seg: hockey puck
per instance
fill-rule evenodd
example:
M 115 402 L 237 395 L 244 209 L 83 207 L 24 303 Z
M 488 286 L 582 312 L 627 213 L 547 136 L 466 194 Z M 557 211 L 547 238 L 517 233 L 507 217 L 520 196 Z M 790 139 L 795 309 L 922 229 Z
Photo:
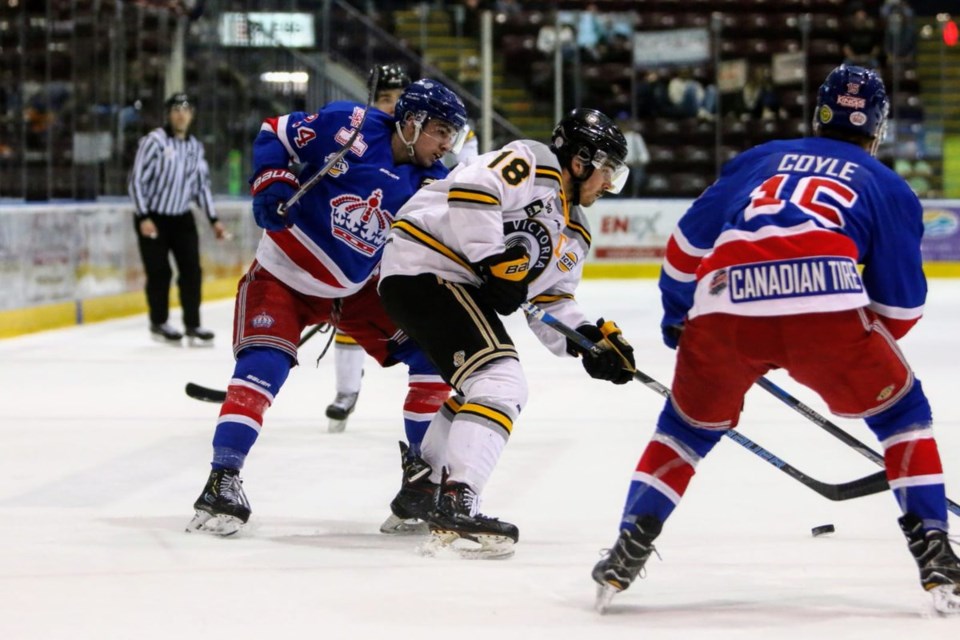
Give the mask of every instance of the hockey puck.
M 832 524 L 827 524 L 812 528 L 811 531 L 813 537 L 817 537 L 835 532 L 835 526 Z

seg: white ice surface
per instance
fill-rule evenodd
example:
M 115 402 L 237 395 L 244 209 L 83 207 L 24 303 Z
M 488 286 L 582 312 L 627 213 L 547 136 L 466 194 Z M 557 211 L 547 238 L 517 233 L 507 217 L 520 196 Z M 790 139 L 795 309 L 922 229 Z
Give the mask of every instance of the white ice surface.
M 662 399 L 638 382 L 621 387 L 588 379 L 576 361 L 552 357 L 515 316 L 508 320 L 531 386 L 530 400 L 485 494 L 484 511 L 516 523 L 522 533 L 515 557 L 504 561 L 429 559 L 416 555 L 416 539 L 386 537 L 377 529 L 399 484 L 400 407 L 406 388 L 403 368 L 382 370 L 369 360 L 358 407 L 343 434 L 327 434 L 323 410 L 334 394 L 331 356 L 314 365 L 324 337 L 311 340 L 273 408 L 243 473 L 254 512 L 248 531 L 232 540 L 183 533 L 207 473 L 217 406 L 191 400 L 182 393 L 186 381 L 224 389 L 232 369 L 229 339 L 233 305 L 225 302 L 204 306 L 204 323 L 219 333 L 214 349 L 179 349 L 149 342 L 144 316 L 0 341 L 0 639 L 381 638 L 585 639 L 619 637 L 679 640 L 693 638 L 956 638 L 960 620 L 935 618 L 895 522 L 898 512 L 889 494 L 832 504 L 727 439 L 700 466 L 686 497 L 665 528 L 646 578 L 618 596 L 606 617 L 592 611 L 594 587 L 589 575 L 601 549 L 613 543 L 629 477 L 654 424 Z M 901 343 L 931 399 L 950 497 L 960 500 L 960 406 L 956 381 L 960 356 L 960 281 L 932 281 L 925 320 Z M 824 482 L 842 482 L 874 472 L 877 467 L 758 388 L 749 393 L 740 430 L 790 463 Z M 658 341 L 659 302 L 653 281 L 586 281 L 577 297 L 591 313 L 617 320 L 636 348 L 640 368 L 669 384 L 673 354 Z M 783 375 L 771 378 L 822 412 L 823 402 Z M 876 450 L 879 445 L 859 422 L 833 420 Z M 835 535 L 813 539 L 810 528 L 834 522 Z

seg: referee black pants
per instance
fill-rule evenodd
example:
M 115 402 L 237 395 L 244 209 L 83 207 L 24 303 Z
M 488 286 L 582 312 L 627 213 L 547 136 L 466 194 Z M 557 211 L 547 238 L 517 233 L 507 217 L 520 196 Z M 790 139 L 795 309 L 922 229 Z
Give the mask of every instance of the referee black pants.
M 189 329 L 200 326 L 201 272 L 198 234 L 193 214 L 189 211 L 179 215 L 150 215 L 158 231 L 157 239 L 149 238 L 139 234 L 139 220 L 134 219 L 140 253 L 146 276 L 145 290 L 151 324 L 162 324 L 167 322 L 169 313 L 169 293 L 172 277 L 172 272 L 169 256 L 172 252 L 177 271 L 177 282 L 184 326 Z

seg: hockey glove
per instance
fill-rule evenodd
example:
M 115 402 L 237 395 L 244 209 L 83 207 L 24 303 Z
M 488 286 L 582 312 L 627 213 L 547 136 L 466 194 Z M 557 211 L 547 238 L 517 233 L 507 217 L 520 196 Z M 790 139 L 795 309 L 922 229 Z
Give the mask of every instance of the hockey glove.
M 624 384 L 632 379 L 636 369 L 632 346 L 623 338 L 621 330 L 613 321 L 604 321 L 602 317 L 595 325 L 585 324 L 578 327 L 577 331 L 595 343 L 603 349 L 602 353 L 594 354 L 589 352 L 582 355 L 583 366 L 587 373 L 593 378 L 611 381 L 615 384 Z M 583 351 L 568 339 L 568 352 L 573 353 Z
M 529 273 L 530 256 L 522 246 L 516 245 L 506 249 L 503 253 L 488 257 L 475 266 L 483 282 L 480 288 L 480 297 L 502 315 L 509 315 L 516 311 L 527 298 L 528 294 L 527 277 Z
M 684 327 L 682 325 L 668 325 L 662 326 L 662 336 L 664 344 L 671 349 L 677 349 L 680 338 Z
M 288 208 L 282 217 L 278 212 L 279 206 L 287 201 L 299 188 L 299 182 L 294 174 L 287 169 L 267 169 L 262 172 L 252 181 L 251 192 L 253 196 L 253 209 L 255 220 L 260 227 L 270 231 L 281 231 L 293 225 L 300 212 L 300 206 L 299 202 Z

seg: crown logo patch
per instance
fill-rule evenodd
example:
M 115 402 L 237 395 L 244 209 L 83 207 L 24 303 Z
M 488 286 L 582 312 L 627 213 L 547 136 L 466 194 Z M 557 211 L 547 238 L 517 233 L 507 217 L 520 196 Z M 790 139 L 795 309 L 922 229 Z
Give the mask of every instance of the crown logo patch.
M 385 243 L 393 216 L 389 211 L 380 208 L 383 197 L 382 189 L 375 189 L 366 199 L 352 193 L 338 196 L 330 201 L 332 230 L 334 236 L 362 254 L 369 256 L 377 252 Z

